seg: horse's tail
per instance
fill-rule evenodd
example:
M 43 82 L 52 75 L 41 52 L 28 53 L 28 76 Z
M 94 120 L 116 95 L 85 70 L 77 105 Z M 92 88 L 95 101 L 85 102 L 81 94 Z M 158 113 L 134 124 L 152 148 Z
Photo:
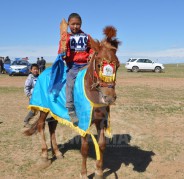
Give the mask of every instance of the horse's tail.
M 29 136 L 33 135 L 33 134 L 37 133 L 38 129 L 38 123 L 39 117 L 31 126 L 31 127 L 23 132 L 24 135 Z

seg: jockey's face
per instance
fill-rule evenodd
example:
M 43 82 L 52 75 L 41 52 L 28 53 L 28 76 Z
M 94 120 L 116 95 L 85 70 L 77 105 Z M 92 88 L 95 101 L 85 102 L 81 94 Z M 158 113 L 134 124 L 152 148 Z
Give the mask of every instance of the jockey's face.
M 72 34 L 75 34 L 79 32 L 81 27 L 81 23 L 80 19 L 79 19 L 75 17 L 74 17 L 70 19 L 68 23 Z

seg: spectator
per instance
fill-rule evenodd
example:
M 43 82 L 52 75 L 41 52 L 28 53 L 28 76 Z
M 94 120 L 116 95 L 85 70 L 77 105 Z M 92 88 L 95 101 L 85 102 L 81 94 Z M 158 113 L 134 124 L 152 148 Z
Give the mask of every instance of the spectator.
M 38 56 L 37 60 L 37 64 L 39 69 L 39 74 L 40 72 L 40 58 Z
M 4 73 L 4 66 L 3 57 L 0 57 L 0 74 Z
M 6 64 L 10 64 L 11 62 L 10 58 L 9 57 L 8 55 L 4 60 L 5 65 Z
M 30 101 L 32 94 L 33 90 L 36 83 L 37 79 L 39 75 L 39 68 L 37 64 L 35 63 L 31 65 L 31 70 L 30 68 L 31 75 L 30 73 L 25 82 L 24 91 L 26 95 L 29 99 Z M 29 127 L 30 123 L 29 125 L 29 122 L 36 114 L 36 111 L 32 111 L 31 109 L 27 115 L 24 120 L 24 127 Z
M 44 71 L 45 69 L 46 63 L 45 58 L 44 60 L 42 56 L 40 62 L 40 73 Z

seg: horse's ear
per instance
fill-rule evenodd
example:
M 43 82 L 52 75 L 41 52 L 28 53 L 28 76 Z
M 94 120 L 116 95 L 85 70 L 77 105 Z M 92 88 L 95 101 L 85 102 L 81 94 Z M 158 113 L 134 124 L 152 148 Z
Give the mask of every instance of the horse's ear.
M 99 41 L 95 41 L 90 35 L 89 38 L 90 48 L 94 50 L 95 52 L 99 52 L 100 48 L 100 42 Z

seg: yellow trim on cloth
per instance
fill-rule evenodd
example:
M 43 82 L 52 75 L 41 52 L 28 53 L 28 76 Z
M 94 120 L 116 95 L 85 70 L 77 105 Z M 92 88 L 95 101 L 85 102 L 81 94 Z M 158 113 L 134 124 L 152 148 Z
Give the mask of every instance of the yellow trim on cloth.
M 31 105 L 30 106 L 29 104 L 28 109 L 33 109 L 41 111 L 48 113 L 50 113 L 51 116 L 60 123 L 65 125 L 68 126 L 76 131 L 83 137 L 87 136 L 85 135 L 87 134 L 91 135 L 95 148 L 96 155 L 96 159 L 99 160 L 100 160 L 100 151 L 99 146 L 96 139 L 92 133 L 88 130 L 86 132 L 78 127 L 79 126 L 74 126 L 73 123 L 64 119 L 59 117 L 50 111 L 50 109 L 37 106 Z
M 90 125 L 89 126 L 87 130 L 85 131 L 81 129 L 77 126 L 74 126 L 72 122 L 66 120 L 58 116 L 51 112 L 49 108 L 46 108 L 38 106 L 33 105 L 29 105 L 27 108 L 33 110 L 31 109 L 42 111 L 46 113 L 50 113 L 51 116 L 60 123 L 65 125 L 68 126 L 76 131 L 83 137 L 87 136 L 85 135 L 87 134 L 91 135 L 95 148 L 96 155 L 96 159 L 99 160 L 100 160 L 100 149 L 97 141 L 93 134 L 89 131 Z M 108 105 L 102 104 L 98 104 L 94 103 L 87 97 L 84 85 L 84 77 L 83 79 L 83 88 L 86 99 L 88 100 L 92 108 L 90 116 L 90 123 L 88 124 L 91 124 L 92 116 L 92 112 L 94 107 L 104 107 Z M 105 130 L 106 136 L 110 138 L 112 138 L 110 124 L 110 115 L 109 113 L 108 120 L 108 126 Z

